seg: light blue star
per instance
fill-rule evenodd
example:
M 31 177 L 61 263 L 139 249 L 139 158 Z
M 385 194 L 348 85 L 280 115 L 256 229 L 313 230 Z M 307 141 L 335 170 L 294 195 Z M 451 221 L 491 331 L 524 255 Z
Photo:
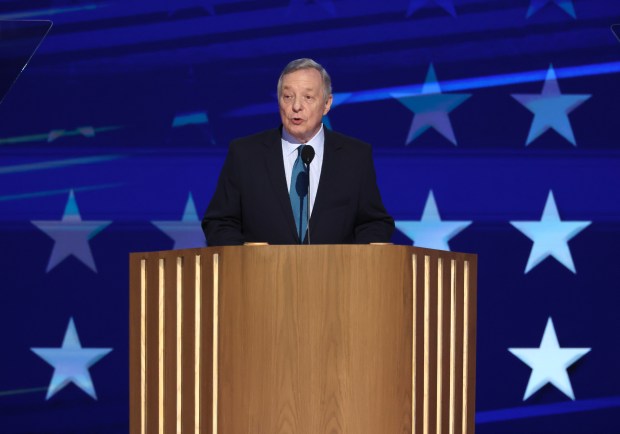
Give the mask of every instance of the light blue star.
M 575 400 L 574 394 L 567 369 L 584 355 L 589 352 L 592 348 L 561 348 L 559 344 L 551 317 L 549 317 L 539 348 L 509 348 L 508 350 L 531 368 L 532 370 L 523 399 L 525 401 L 549 382 L 571 399 Z
M 535 13 L 542 9 L 546 4 L 550 3 L 554 3 L 567 13 L 567 14 L 576 19 L 576 14 L 572 0 L 531 0 L 530 5 L 528 9 L 526 17 L 529 18 Z
M 452 127 L 448 114 L 471 96 L 471 94 L 443 94 L 439 85 L 433 65 L 431 64 L 428 70 L 425 82 L 420 95 L 401 94 L 395 93 L 391 95 L 415 114 L 407 137 L 406 144 L 409 144 L 427 130 L 432 127 L 456 146 L 457 142 Z
M 409 17 L 418 10 L 425 6 L 430 0 L 410 0 L 407 12 L 407 17 Z M 434 2 L 454 17 L 456 17 L 456 11 L 452 0 L 434 0 Z
M 54 367 L 54 371 L 45 400 L 49 399 L 69 384 L 73 383 L 94 399 L 97 399 L 95 389 L 90 375 L 89 368 L 111 352 L 113 348 L 82 348 L 73 319 L 71 318 L 68 325 L 61 348 L 30 348 L 34 353 L 43 359 L 49 364 Z
M 416 246 L 448 251 L 450 250 L 448 241 L 472 223 L 471 221 L 442 221 L 440 216 L 432 190 L 430 190 L 420 221 L 395 221 L 396 228 L 402 232 L 413 241 Z
M 533 241 L 533 244 L 525 270 L 526 274 L 548 257 L 552 256 L 562 264 L 574 273 L 576 273 L 576 271 L 568 245 L 568 241 L 574 237 L 584 229 L 591 224 L 591 221 L 561 221 L 552 190 L 550 190 L 540 221 L 510 221 L 512 225 Z
M 555 71 L 552 65 L 549 66 L 541 94 L 513 94 L 512 96 L 534 114 L 534 118 L 526 142 L 526 146 L 550 128 L 554 130 L 576 147 L 576 143 L 568 116 L 572 111 L 592 96 L 589 94 L 561 94 Z
M 152 221 L 152 224 L 174 240 L 174 244 L 173 249 L 179 249 L 199 247 L 205 247 L 205 242 L 204 235 L 201 229 L 200 221 L 197 214 L 193 198 L 191 192 L 189 194 L 181 221 Z
M 71 189 L 62 219 L 59 221 L 32 221 L 30 222 L 54 240 L 54 246 L 47 267 L 46 272 L 50 271 L 68 257 L 72 255 L 96 273 L 97 269 L 89 244 L 89 240 L 93 238 L 112 222 L 110 221 L 82 221 L 73 190 Z

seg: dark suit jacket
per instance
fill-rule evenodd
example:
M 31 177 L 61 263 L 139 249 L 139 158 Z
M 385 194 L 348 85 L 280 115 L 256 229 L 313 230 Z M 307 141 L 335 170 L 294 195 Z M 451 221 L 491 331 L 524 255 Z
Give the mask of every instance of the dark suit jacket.
M 285 176 L 281 139 L 281 129 L 274 129 L 232 141 L 216 189 L 202 222 L 208 245 L 239 245 L 245 242 L 267 242 L 271 244 L 299 244 Z M 325 139 L 323 161 L 318 188 L 309 226 L 312 244 L 348 244 L 355 243 L 388 242 L 394 229 L 394 222 L 383 206 L 376 180 L 370 145 L 355 139 L 325 129 Z

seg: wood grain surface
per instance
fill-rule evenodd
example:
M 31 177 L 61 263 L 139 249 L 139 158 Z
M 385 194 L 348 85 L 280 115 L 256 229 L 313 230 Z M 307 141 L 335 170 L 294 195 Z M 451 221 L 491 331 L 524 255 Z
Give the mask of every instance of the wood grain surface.
M 401 246 L 251 246 L 214 248 L 132 254 L 130 260 L 130 429 L 132 433 L 287 434 L 474 434 L 475 368 L 476 256 Z M 140 300 L 145 295 L 146 327 L 142 330 Z M 141 265 L 145 265 L 145 282 L 140 280 Z M 140 351 L 140 342 L 146 342 L 145 352 Z M 146 367 L 145 377 L 141 376 L 141 365 Z

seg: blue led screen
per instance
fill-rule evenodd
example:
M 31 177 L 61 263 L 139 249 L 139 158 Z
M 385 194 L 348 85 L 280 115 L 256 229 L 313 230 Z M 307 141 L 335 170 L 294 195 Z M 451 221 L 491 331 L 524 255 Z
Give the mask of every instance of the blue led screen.
M 620 433 L 620 314 L 620 43 L 613 31 L 620 22 L 620 2 L 609 0 L 264 0 L 208 0 L 97 2 L 51 0 L 0 2 L 0 20 L 52 20 L 54 26 L 0 106 L 0 334 L 0 433 L 128 433 L 128 252 L 205 246 L 199 222 L 208 204 L 231 139 L 279 126 L 275 85 L 281 69 L 292 59 L 310 56 L 325 66 L 333 79 L 334 105 L 324 122 L 327 127 L 372 143 L 379 185 L 386 207 L 396 220 L 395 243 L 478 253 L 477 433 Z

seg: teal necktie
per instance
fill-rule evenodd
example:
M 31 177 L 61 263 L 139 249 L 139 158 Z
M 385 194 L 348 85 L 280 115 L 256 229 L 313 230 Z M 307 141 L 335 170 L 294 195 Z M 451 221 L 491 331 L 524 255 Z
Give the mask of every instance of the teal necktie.
M 301 159 L 301 151 L 305 145 L 300 145 L 297 149 L 298 155 L 295 161 L 292 172 L 290 190 L 289 194 L 295 220 L 295 224 L 300 241 L 302 244 L 307 229 L 308 191 L 309 180 L 307 171 L 305 165 Z

